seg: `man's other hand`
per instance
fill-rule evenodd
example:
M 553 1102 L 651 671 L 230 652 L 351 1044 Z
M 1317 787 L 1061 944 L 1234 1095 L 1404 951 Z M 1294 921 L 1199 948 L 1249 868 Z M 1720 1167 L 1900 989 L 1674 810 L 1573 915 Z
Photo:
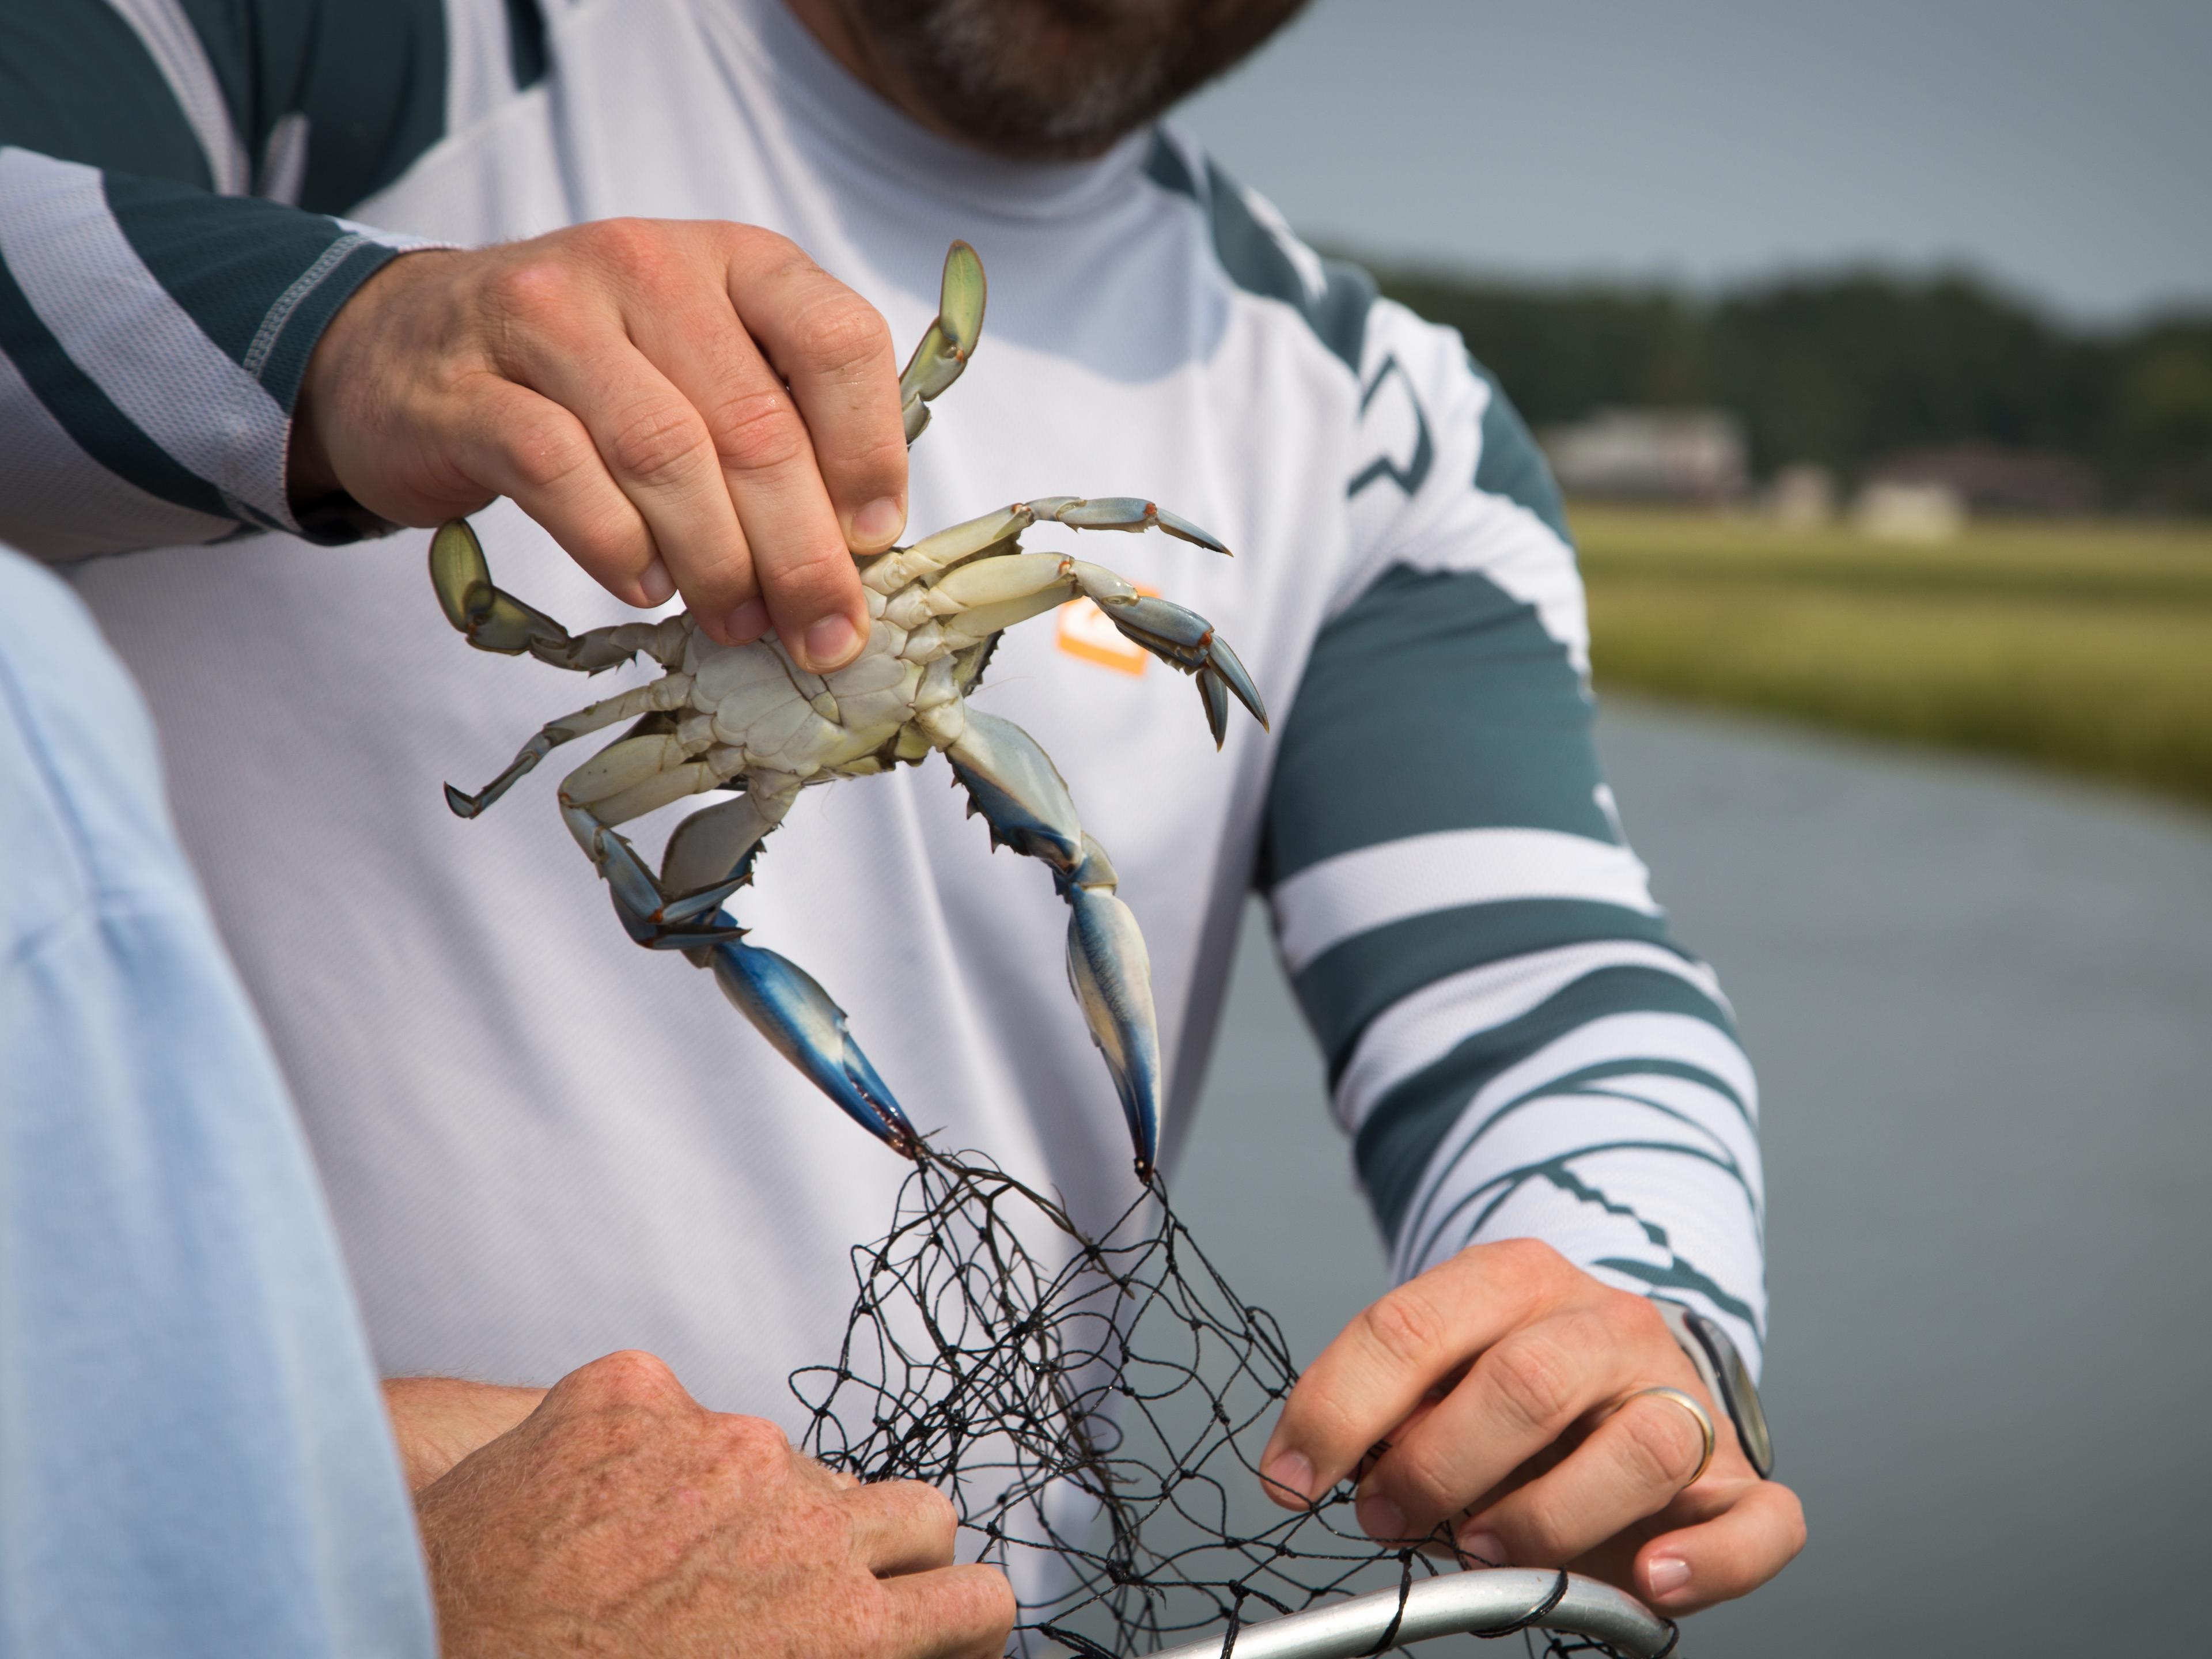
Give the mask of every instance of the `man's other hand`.
M 386 1379 L 381 1388 L 410 1492 L 420 1492 L 469 1455 L 523 1422 L 546 1396 L 544 1389 L 504 1386 L 434 1376 Z
M 1474 1245 L 1370 1305 L 1328 1347 L 1293 1389 L 1260 1464 L 1274 1500 L 1293 1508 L 1357 1473 L 1360 1522 L 1376 1538 L 1418 1541 L 1448 1523 L 1462 1553 L 1494 1565 L 1571 1568 L 1613 1583 L 1675 1614 L 1744 1595 L 1778 1572 L 1802 1548 L 1806 1531 L 1796 1495 L 1751 1469 L 1725 1413 L 1714 1405 L 1658 1314 L 1645 1298 L 1606 1286 L 1535 1240 Z M 1690 1485 L 1704 1447 L 1701 1430 L 1680 1404 L 1636 1394 L 1654 1385 L 1679 1389 L 1705 1404 L 1717 1434 L 1711 1465 Z
M 341 489 L 388 520 L 428 526 L 509 495 L 618 599 L 649 607 L 678 592 L 707 633 L 725 643 L 744 643 L 774 628 L 796 659 L 819 672 L 856 656 L 869 625 L 852 556 L 890 546 L 906 521 L 907 463 L 893 344 L 882 316 L 779 234 L 721 222 L 609 220 L 481 251 L 410 252 L 380 270 L 341 308 L 310 358 L 295 413 L 290 488 L 295 503 Z
M 641 1659 L 743 1651 L 768 1659 L 998 1659 L 1015 1613 L 1004 1576 L 983 1565 L 953 1565 L 955 1513 L 942 1492 L 915 1482 L 861 1485 L 799 1455 L 772 1423 L 702 1408 L 651 1355 L 617 1352 L 562 1378 L 521 1424 L 462 1461 L 418 1497 L 418 1511 L 447 1659 L 557 1652 Z

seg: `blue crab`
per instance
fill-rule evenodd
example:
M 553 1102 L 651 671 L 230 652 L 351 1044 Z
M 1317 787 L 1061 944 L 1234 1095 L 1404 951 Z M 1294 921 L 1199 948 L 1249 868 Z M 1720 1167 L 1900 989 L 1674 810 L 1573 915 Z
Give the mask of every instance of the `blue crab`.
M 566 776 L 558 796 L 563 820 L 609 886 L 621 924 L 641 946 L 684 951 L 786 1057 L 869 1132 L 909 1153 L 919 1141 L 911 1122 L 848 1029 L 847 1016 L 807 973 L 777 953 L 743 943 L 744 931 L 723 907 L 751 878 L 758 851 L 804 787 L 878 773 L 942 751 L 999 845 L 1044 863 L 1071 912 L 1066 957 L 1071 984 L 1120 1096 L 1140 1178 L 1149 1178 L 1156 1154 L 1161 1071 L 1146 949 L 1104 850 L 1084 831 L 1066 785 L 1042 750 L 1015 724 L 967 706 L 1002 630 L 1079 596 L 1088 597 L 1127 639 L 1195 678 L 1217 748 L 1224 738 L 1232 695 L 1265 726 L 1265 708 L 1242 664 L 1205 619 L 1085 560 L 1021 550 L 1019 535 L 1037 522 L 1135 532 L 1153 529 L 1224 556 L 1229 550 L 1195 525 L 1143 499 L 1061 496 L 1018 502 L 860 562 L 872 631 L 860 657 L 827 677 L 801 670 L 773 637 L 732 648 L 714 643 L 684 614 L 575 634 L 493 585 L 483 548 L 465 520 L 448 521 L 432 538 L 429 574 L 447 618 L 476 647 L 593 674 L 647 655 L 666 671 L 659 679 L 548 722 L 481 792 L 445 791 L 455 813 L 473 818 L 561 744 L 626 721 L 630 729 Z M 956 241 L 944 265 L 939 313 L 901 376 L 908 443 L 928 424 L 930 403 L 958 379 L 980 335 L 986 297 L 983 268 L 973 248 Z M 734 797 L 688 816 L 673 832 L 656 876 L 616 826 L 693 793 L 735 791 Z

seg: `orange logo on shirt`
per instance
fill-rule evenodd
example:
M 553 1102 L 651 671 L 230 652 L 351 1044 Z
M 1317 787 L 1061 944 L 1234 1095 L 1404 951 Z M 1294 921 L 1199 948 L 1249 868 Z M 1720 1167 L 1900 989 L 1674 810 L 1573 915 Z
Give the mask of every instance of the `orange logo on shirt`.
M 1057 615 L 1057 641 L 1060 649 L 1082 659 L 1133 675 L 1142 675 L 1151 660 L 1150 653 L 1122 635 L 1091 599 L 1079 597 L 1060 606 Z M 1135 590 L 1145 597 L 1158 597 L 1158 589 L 1139 586 Z

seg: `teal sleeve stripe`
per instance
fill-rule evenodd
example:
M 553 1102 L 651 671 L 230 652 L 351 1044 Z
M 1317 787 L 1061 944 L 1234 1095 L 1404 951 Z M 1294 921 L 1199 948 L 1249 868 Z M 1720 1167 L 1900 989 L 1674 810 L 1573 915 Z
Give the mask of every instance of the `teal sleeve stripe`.
M 1671 975 L 1643 967 L 1601 969 L 1571 983 L 1524 1016 L 1470 1036 L 1440 1060 L 1401 1082 L 1377 1102 L 1354 1138 L 1354 1159 L 1386 1237 L 1395 1237 L 1431 1158 L 1480 1088 L 1546 1044 L 1596 1018 L 1613 1014 L 1646 1012 L 1683 1014 L 1706 1021 L 1734 1038 L 1733 1024 L 1724 1010 L 1691 984 Z
M 137 34 L 105 0 L 0 0 L 0 147 L 12 146 L 99 167 L 207 189 L 212 186 L 204 152 L 161 73 Z
M 1181 150 L 1164 134 L 1155 132 L 1145 167 L 1147 176 L 1158 186 L 1198 203 L 1208 210 L 1215 253 L 1232 283 L 1245 291 L 1279 300 L 1293 307 L 1327 347 L 1356 374 L 1360 371 L 1368 314 L 1376 298 L 1376 284 L 1364 270 L 1342 261 L 1320 260 L 1323 288 L 1316 295 L 1278 236 L 1254 214 L 1239 185 L 1208 161 L 1203 189 Z
M 1544 521 L 1571 549 L 1573 545 L 1559 490 L 1541 451 L 1520 414 L 1490 372 L 1470 356 L 1468 367 L 1489 386 L 1492 394 L 1481 416 L 1480 452 L 1473 484 L 1478 490 L 1511 500 Z
M 313 343 L 342 303 L 395 252 L 357 235 L 328 217 L 250 198 L 219 198 L 167 183 L 110 174 L 102 180 L 107 204 L 125 238 L 166 291 L 223 353 L 253 374 L 289 411 Z
M 1333 1079 L 1340 1075 L 1362 1032 L 1374 1018 L 1408 994 L 1448 975 L 1532 951 L 1601 940 L 1634 939 L 1673 948 L 1663 918 L 1595 901 L 1559 898 L 1504 900 L 1432 911 L 1371 929 L 1326 951 L 1294 976 L 1294 986 L 1307 1018 L 1322 1048 Z
M 1726 1100 L 1746 1127 L 1755 1128 L 1749 1104 L 1732 1084 L 1708 1068 L 1684 1060 L 1640 1056 L 1595 1063 L 1561 1075 L 1531 1093 L 1582 1093 L 1615 1095 L 1644 1101 L 1645 1097 L 1618 1083 L 1622 1079 L 1653 1077 L 1676 1079 L 1700 1085 Z M 1613 1082 L 1613 1088 L 1600 1086 Z
M 393 180 L 444 134 L 448 53 L 443 0 L 177 0 L 207 57 L 235 131 L 258 164 L 276 123 L 289 114 L 306 114 L 310 132 L 301 206 L 341 213 Z M 212 189 L 204 153 L 171 88 L 137 35 L 106 0 L 0 0 L 0 143 L 133 176 Z M 514 40 L 518 70 L 533 53 L 543 75 L 543 27 Z M 511 3 L 535 14 L 528 0 Z
M 318 341 L 339 309 L 369 277 L 400 254 L 398 250 L 358 237 L 349 237 L 333 246 L 288 289 L 265 317 L 256 343 L 260 357 L 246 364 L 288 412 L 294 407 L 307 364 Z M 355 540 L 361 532 L 357 526 L 338 539 Z M 326 538 L 303 529 L 311 541 Z
M 526 90 L 544 78 L 549 65 L 544 16 L 538 0 L 506 0 L 512 73 L 517 90 Z
M 397 177 L 444 134 L 448 53 L 443 0 L 179 0 L 217 76 L 235 129 L 258 165 L 276 124 L 289 114 L 305 114 L 309 123 L 307 166 L 300 204 L 323 212 L 343 212 Z
M 1716 1280 L 1676 1255 L 1666 1268 L 1627 1259 L 1601 1258 L 1589 1264 L 1595 1267 L 1608 1269 L 1641 1281 L 1655 1291 L 1669 1290 L 1691 1292 L 1707 1298 L 1714 1307 L 1746 1322 L 1764 1341 L 1766 1333 L 1763 1321 L 1748 1304 L 1726 1291 Z
M 1534 611 L 1480 574 L 1420 572 L 1393 568 L 1320 632 L 1278 745 L 1259 868 L 1260 884 L 1268 888 L 1322 860 L 1379 843 L 1433 831 L 1483 828 L 1547 829 L 1616 845 L 1618 832 L 1600 801 L 1601 776 L 1592 733 L 1592 707 L 1563 646 L 1545 630 Z
M 4 259 L 0 259 L 0 348 L 38 399 L 88 455 L 113 473 L 155 497 L 216 518 L 236 520 L 238 515 L 217 489 L 178 463 L 149 436 L 77 366 L 29 303 Z M 98 503 L 87 502 L 87 513 L 97 514 Z
M 1459 1194 L 1450 1209 L 1431 1218 L 1431 1231 L 1464 1239 L 1474 1237 L 1528 1184 L 1540 1181 L 1581 1204 L 1591 1205 L 1637 1225 L 1652 1245 L 1668 1253 L 1664 1267 L 1626 1258 L 1602 1257 L 1587 1265 L 1620 1273 L 1650 1286 L 1693 1291 L 1708 1298 L 1717 1310 L 1741 1321 L 1764 1340 L 1765 1332 L 1758 1310 L 1675 1253 L 1668 1231 L 1583 1178 L 1573 1167 L 1577 1160 L 1596 1153 L 1628 1152 L 1649 1157 L 1674 1157 L 1715 1162 L 1698 1152 L 1666 1142 L 1607 1141 L 1544 1160 L 1499 1171 L 1480 1185 Z

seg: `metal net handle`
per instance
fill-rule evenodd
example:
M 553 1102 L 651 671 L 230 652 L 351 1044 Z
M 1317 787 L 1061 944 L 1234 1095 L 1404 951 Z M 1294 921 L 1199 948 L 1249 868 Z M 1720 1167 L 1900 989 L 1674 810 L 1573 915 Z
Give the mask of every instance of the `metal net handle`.
M 1502 1568 L 1452 1573 L 1266 1621 L 1242 1625 L 1224 1635 L 1160 1651 L 1151 1659 L 1227 1659 L 1227 1650 L 1237 1659 L 1365 1659 L 1389 1646 L 1404 1646 L 1445 1635 L 1502 1636 L 1530 1628 L 1594 1639 L 1625 1659 L 1677 1659 L 1677 1627 L 1613 1587 L 1562 1571 Z

